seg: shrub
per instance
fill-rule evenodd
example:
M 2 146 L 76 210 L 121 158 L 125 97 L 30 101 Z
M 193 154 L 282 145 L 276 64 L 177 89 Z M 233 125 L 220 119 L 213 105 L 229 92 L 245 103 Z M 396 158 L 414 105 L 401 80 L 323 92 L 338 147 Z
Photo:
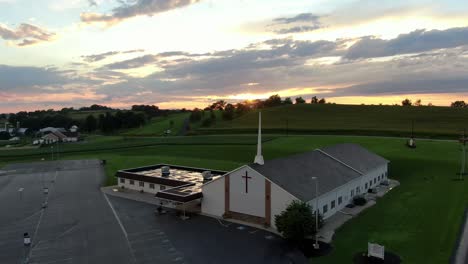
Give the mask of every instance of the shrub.
M 355 205 L 362 206 L 366 204 L 367 202 L 367 200 L 362 196 L 357 196 L 353 198 L 353 202 Z

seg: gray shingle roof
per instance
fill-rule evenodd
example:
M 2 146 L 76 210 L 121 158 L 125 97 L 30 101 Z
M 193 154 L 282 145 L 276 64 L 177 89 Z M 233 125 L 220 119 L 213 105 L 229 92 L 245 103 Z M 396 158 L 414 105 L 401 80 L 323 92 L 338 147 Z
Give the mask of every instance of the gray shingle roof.
M 373 153 L 369 151 L 365 148 L 357 144 L 345 143 L 347 144 L 342 144 L 330 146 L 320 149 L 323 151 L 337 159 L 343 162 L 357 170 L 365 174 L 376 168 L 380 166 L 388 163 L 389 161 L 380 156 Z
M 251 164 L 249 166 L 302 201 L 309 201 L 316 197 L 313 177 L 317 177 L 319 184 L 319 195 L 324 194 L 360 176 L 361 176 L 357 171 L 336 160 L 337 157 L 331 157 L 318 150 L 312 151 L 287 157 L 270 160 L 265 161 L 265 165 Z M 334 153 L 338 153 L 339 157 L 355 165 L 359 165 L 359 169 L 365 169 L 374 168 L 388 162 L 386 160 L 366 150 L 359 145 L 351 144 L 341 144 L 323 149 Z M 359 157 L 362 157 L 362 161 L 359 161 Z M 330 156 L 332 154 L 327 152 Z

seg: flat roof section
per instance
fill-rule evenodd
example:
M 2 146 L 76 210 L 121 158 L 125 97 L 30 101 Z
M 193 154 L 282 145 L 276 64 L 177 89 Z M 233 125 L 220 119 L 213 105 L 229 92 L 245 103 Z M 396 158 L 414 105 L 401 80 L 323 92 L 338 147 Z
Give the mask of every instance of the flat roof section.
M 212 170 L 208 169 L 178 166 L 167 164 L 159 164 L 155 165 L 118 171 L 116 177 L 129 179 L 174 187 L 158 192 L 155 196 L 159 198 L 181 202 L 188 202 L 202 197 L 201 186 L 206 182 L 203 176 L 203 172 L 207 171 L 211 171 L 212 180 L 218 178 L 226 173 L 225 171 Z M 169 175 L 163 177 L 162 168 L 166 166 L 169 166 Z

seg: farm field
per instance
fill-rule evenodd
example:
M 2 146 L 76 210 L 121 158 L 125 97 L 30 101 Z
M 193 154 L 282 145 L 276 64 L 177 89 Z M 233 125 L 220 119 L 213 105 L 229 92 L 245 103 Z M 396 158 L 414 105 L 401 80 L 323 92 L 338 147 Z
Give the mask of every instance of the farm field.
M 459 169 L 460 148 L 456 142 L 420 140 L 416 149 L 409 149 L 404 146 L 405 139 L 340 136 L 265 136 L 263 148 L 265 160 L 311 150 L 323 146 L 347 142 L 357 143 L 391 160 L 389 177 L 400 181 L 401 185 L 379 200 L 376 205 L 344 225 L 335 235 L 334 250 L 330 256 L 314 259 L 313 263 L 349 263 L 356 252 L 366 250 L 367 242 L 371 241 L 385 245 L 387 249 L 400 255 L 405 263 L 447 263 L 451 255 L 462 219 L 463 210 L 468 204 L 468 181 L 454 181 L 455 174 Z M 252 162 L 256 149 L 254 135 L 231 135 L 229 136 L 208 136 L 157 138 L 97 137 L 89 139 L 94 147 L 76 144 L 65 146 L 60 158 L 69 159 L 97 158 L 106 160 L 107 184 L 115 184 L 114 173 L 120 169 L 148 165 L 158 163 L 167 163 L 224 170 L 231 170 L 243 164 Z M 42 155 L 21 156 L 21 152 L 16 150 L 0 157 L 0 165 L 9 162 L 39 160 Z M 119 145 L 126 148 L 110 148 Z
M 159 136 L 163 135 L 166 130 L 171 129 L 171 135 L 178 135 L 182 129 L 184 122 L 191 114 L 187 112 L 188 113 L 183 113 L 171 114 L 166 117 L 158 117 L 154 118 L 141 128 L 131 129 L 122 133 L 122 135 L 141 136 Z
M 263 125 L 265 133 L 287 134 L 320 134 L 363 135 L 396 136 L 408 137 L 411 133 L 411 124 L 414 119 L 414 134 L 419 137 L 436 138 L 451 138 L 459 136 L 468 123 L 468 108 L 432 107 L 423 106 L 419 107 L 385 106 L 355 105 L 342 105 L 326 104 L 322 105 L 300 104 L 275 107 L 262 109 Z M 199 128 L 198 133 L 213 134 L 225 133 L 229 134 L 244 133 L 255 133 L 258 121 L 258 113 L 254 111 L 229 121 L 221 121 L 208 128 Z

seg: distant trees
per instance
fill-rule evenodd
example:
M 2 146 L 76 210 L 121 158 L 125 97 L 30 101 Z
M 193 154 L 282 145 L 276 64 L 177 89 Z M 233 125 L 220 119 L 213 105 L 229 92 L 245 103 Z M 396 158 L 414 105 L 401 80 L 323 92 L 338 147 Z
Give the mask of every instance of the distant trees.
M 296 98 L 295 99 L 295 103 L 298 104 L 304 104 L 306 102 L 302 97 L 298 97 Z
M 273 107 L 280 106 L 282 103 L 281 97 L 277 94 L 270 96 L 269 98 L 264 101 L 263 106 L 266 107 Z
M 317 104 L 318 102 L 318 98 L 315 96 L 314 95 L 311 99 L 311 104 Z
M 284 99 L 283 104 L 285 105 L 289 105 L 293 104 L 293 103 L 290 97 L 288 97 Z
M 90 133 L 96 131 L 98 127 L 97 119 L 92 115 L 88 115 L 85 120 L 84 125 L 84 130 Z
M 190 122 L 197 122 L 201 120 L 202 118 L 202 113 L 200 109 L 196 108 L 191 112 L 191 113 L 189 117 Z
M 214 110 L 224 110 L 225 107 L 227 103 L 223 100 L 219 100 L 217 101 L 208 107 L 209 109 Z
M 319 104 L 325 104 L 326 102 L 325 98 L 323 98 L 319 100 L 318 103 Z
M 297 245 L 303 244 L 307 237 L 309 237 L 313 235 L 317 232 L 315 222 L 315 213 L 313 213 L 311 207 L 307 203 L 300 201 L 295 200 L 282 212 L 278 215 L 275 216 L 275 224 L 278 230 L 283 236 L 287 240 Z M 321 215 L 319 213 L 319 229 L 323 224 L 323 220 Z
M 422 106 L 422 102 L 421 99 L 417 99 L 414 103 L 414 106 Z
M 224 112 L 223 110 L 222 116 L 224 120 L 232 120 L 234 118 L 235 108 L 232 104 L 227 104 L 225 107 Z
M 107 110 L 114 110 L 111 108 L 106 106 L 95 104 L 94 104 L 89 107 L 83 107 L 79 108 L 79 111 L 90 111 Z
M 451 107 L 456 108 L 464 108 L 468 107 L 468 105 L 464 102 L 466 101 L 456 101 L 451 103 Z
M 406 99 L 402 101 L 402 106 L 412 106 L 412 101 L 406 98 Z
M 133 105 L 131 109 L 133 111 L 143 112 L 150 118 L 160 116 L 166 113 L 168 111 L 162 110 L 160 110 L 158 106 L 152 105 Z

